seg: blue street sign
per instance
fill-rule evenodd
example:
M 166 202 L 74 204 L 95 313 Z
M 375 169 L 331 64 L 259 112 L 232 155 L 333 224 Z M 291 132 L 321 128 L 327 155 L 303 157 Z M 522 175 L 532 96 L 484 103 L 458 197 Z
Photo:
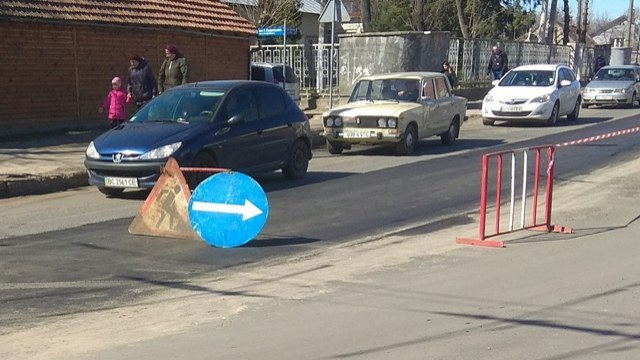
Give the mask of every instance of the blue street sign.
M 268 214 L 268 204 L 266 195 L 258 183 L 252 178 L 241 173 L 233 172 L 223 172 L 209 177 L 195 188 L 188 205 L 188 213 L 191 224 L 195 232 L 206 242 L 212 246 L 226 248 L 240 246 L 251 240 L 260 232 L 266 221 Z
M 284 34 L 284 27 L 282 26 L 274 26 L 272 27 L 262 27 L 258 28 L 258 36 L 264 36 L 262 37 L 271 36 L 275 37 L 278 36 L 283 36 Z M 299 32 L 297 28 L 287 27 L 287 36 L 290 36 L 295 35 Z

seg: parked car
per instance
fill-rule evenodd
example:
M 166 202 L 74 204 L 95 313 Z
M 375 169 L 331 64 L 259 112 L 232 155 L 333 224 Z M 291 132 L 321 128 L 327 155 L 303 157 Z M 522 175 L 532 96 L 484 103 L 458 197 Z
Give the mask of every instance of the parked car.
M 443 144 L 451 144 L 459 137 L 460 127 L 465 119 L 467 99 L 452 94 L 450 85 L 444 74 L 432 72 L 405 72 L 363 77 L 355 85 L 347 104 L 327 111 L 323 115 L 324 134 L 328 150 L 332 154 L 339 154 L 357 144 L 366 144 L 395 146 L 396 152 L 403 155 L 411 154 L 416 147 L 418 140 L 436 135 L 440 137 Z
M 571 68 L 565 65 L 552 65 L 543 64 L 521 66 L 511 70 L 500 79 L 493 82 L 494 86 L 485 97 L 482 104 L 483 125 L 493 125 L 496 120 L 539 122 L 555 125 L 560 117 L 566 115 L 569 121 L 575 121 L 579 116 L 581 101 L 580 84 Z
M 281 169 L 286 178 L 297 179 L 305 177 L 311 156 L 311 134 L 308 118 L 280 87 L 264 82 L 241 80 L 194 82 L 170 89 L 147 104 L 125 123 L 101 135 L 91 142 L 86 151 L 85 165 L 89 174 L 89 183 L 98 187 L 100 191 L 108 195 L 120 194 L 125 188 L 152 188 L 160 175 L 160 168 L 173 156 L 182 167 L 218 167 L 251 173 Z M 203 178 L 193 173 L 187 179 L 191 188 L 195 187 Z
M 582 107 L 586 108 L 591 105 L 621 105 L 632 108 L 636 106 L 638 93 L 640 95 L 640 67 L 635 65 L 623 65 L 619 66 L 606 66 L 601 68 L 583 90 L 582 95 L 583 98 Z
M 264 81 L 273 83 L 284 88 L 291 98 L 299 105 L 301 100 L 300 89 L 300 83 L 298 77 L 295 75 L 295 71 L 290 66 L 282 64 L 260 63 L 251 63 L 251 80 Z

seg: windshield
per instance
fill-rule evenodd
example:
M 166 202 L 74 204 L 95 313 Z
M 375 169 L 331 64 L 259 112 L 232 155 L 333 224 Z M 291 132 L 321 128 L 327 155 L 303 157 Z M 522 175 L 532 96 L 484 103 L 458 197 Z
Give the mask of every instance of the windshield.
M 549 86 L 555 83 L 555 71 L 533 70 L 519 70 L 517 71 L 512 71 L 506 74 L 499 84 L 499 86 L 537 86 L 544 87 Z
M 364 100 L 371 101 L 380 100 L 403 101 L 417 101 L 419 98 L 419 80 L 415 79 L 380 79 L 376 80 L 360 80 L 356 85 L 348 102 L 360 101 Z
M 132 117 L 130 121 L 135 122 L 178 122 L 183 123 L 211 121 L 220 101 L 225 94 L 225 90 L 209 89 L 206 90 L 189 88 L 190 89 L 176 89 L 168 91 L 157 97 L 143 107 Z
M 600 69 L 597 73 L 594 79 L 597 80 L 603 80 L 612 81 L 610 80 L 619 81 L 635 81 L 635 78 L 633 69 L 615 68 L 607 68 L 605 69 Z

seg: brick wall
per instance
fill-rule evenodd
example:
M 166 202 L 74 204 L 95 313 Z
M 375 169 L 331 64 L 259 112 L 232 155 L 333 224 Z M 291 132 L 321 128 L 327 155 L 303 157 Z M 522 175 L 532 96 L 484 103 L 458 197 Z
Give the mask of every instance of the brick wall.
M 130 54 L 135 53 L 145 56 L 156 76 L 164 57 L 165 44 L 175 44 L 185 56 L 191 65 L 191 81 L 223 79 L 248 79 L 249 39 L 173 32 L 162 30 L 125 28 L 121 27 L 95 27 L 76 25 L 61 25 L 38 23 L 0 21 L 0 51 L 5 59 L 0 84 L 0 125 L 5 133 L 56 127 L 69 127 L 90 128 L 107 122 L 106 117 L 97 113 L 97 109 L 111 88 L 110 81 L 114 76 L 121 76 L 125 83 Z M 136 109 L 132 105 L 129 109 L 132 113 Z

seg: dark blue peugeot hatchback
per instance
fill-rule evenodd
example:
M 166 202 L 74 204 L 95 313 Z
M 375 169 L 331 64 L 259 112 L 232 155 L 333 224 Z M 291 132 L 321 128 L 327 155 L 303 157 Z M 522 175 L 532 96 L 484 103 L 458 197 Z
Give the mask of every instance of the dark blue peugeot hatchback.
M 101 135 L 91 142 L 86 151 L 85 165 L 89 174 L 89 183 L 98 187 L 100 191 L 108 195 L 117 195 L 127 188 L 152 188 L 160 175 L 160 169 L 170 157 L 174 157 L 181 166 L 198 167 L 219 167 L 250 173 L 280 170 L 286 178 L 297 179 L 305 177 L 311 156 L 311 136 L 308 118 L 280 87 L 265 82 L 228 80 L 202 82 L 187 84 L 168 90 L 148 103 L 125 123 Z M 194 175 L 187 178 L 191 187 L 195 187 L 202 177 Z

